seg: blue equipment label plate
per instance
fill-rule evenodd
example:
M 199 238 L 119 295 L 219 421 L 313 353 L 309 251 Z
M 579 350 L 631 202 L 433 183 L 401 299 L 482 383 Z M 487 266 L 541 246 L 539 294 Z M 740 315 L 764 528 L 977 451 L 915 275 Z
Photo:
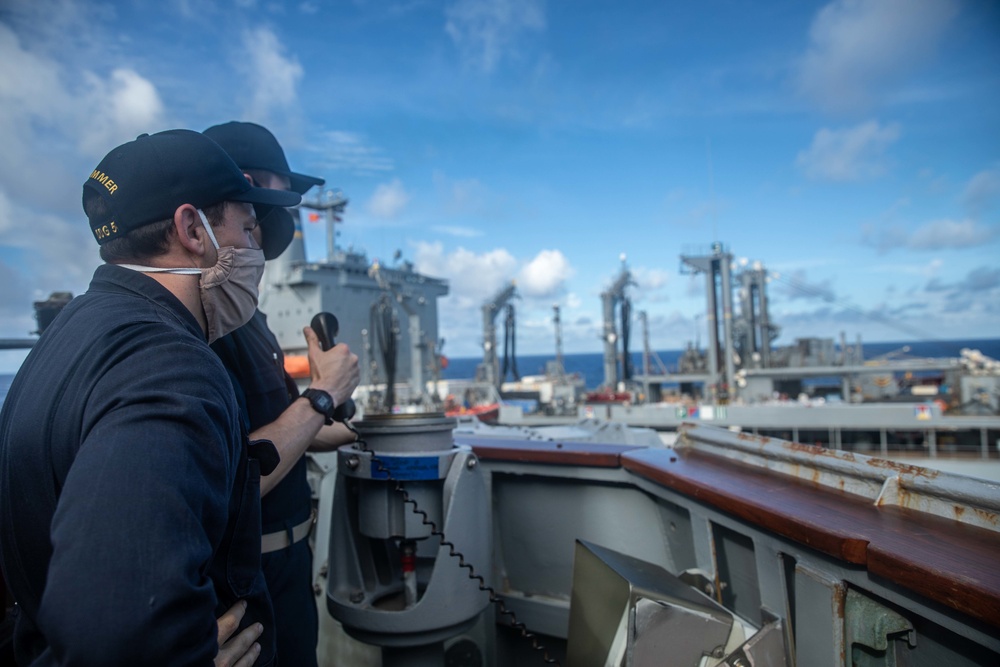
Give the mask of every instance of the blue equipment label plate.
M 378 459 L 382 464 L 381 468 L 374 459 L 371 463 L 371 479 L 386 479 L 391 478 L 404 481 L 411 480 L 439 480 L 439 457 L 387 457 L 383 456 Z M 388 474 L 384 471 L 388 469 Z

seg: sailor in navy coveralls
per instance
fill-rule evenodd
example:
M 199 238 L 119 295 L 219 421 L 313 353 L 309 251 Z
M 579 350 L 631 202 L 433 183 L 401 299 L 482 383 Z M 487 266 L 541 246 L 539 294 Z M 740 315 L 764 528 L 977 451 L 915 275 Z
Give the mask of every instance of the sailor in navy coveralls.
M 266 438 L 274 443 L 282 459 L 277 469 L 261 479 L 263 536 L 262 541 L 262 566 L 274 607 L 277 626 L 278 654 L 283 665 L 306 667 L 317 665 L 318 615 L 312 584 L 312 553 L 307 540 L 313 519 L 311 492 L 304 453 L 307 449 L 328 450 L 354 440 L 355 435 L 342 425 L 332 423 L 332 410 L 350 397 L 359 380 L 358 358 L 342 344 L 323 352 L 312 329 L 306 328 L 311 374 L 310 387 L 301 394 L 284 369 L 284 356 L 264 316 L 258 309 L 250 322 L 212 345 L 232 377 L 245 422 L 253 438 Z M 207 129 L 204 133 L 224 148 L 255 185 L 303 194 L 314 185 L 323 185 L 322 179 L 291 172 L 281 146 L 267 128 L 252 123 L 230 122 Z M 277 208 L 259 222 L 259 238 L 266 260 L 280 255 L 291 242 L 295 229 L 291 213 Z
M 212 665 L 214 660 L 264 666 L 276 664 L 272 611 L 259 565 L 259 475 L 278 463 L 269 442 L 251 446 L 242 427 L 229 377 L 205 341 L 247 320 L 253 311 L 263 255 L 252 239 L 256 205 L 289 206 L 299 202 L 299 196 L 253 187 L 223 150 L 198 132 L 175 130 L 141 137 L 110 152 L 84 184 L 84 206 L 103 259 L 86 294 L 72 301 L 44 332 L 17 374 L 0 413 L 0 563 L 17 605 L 13 646 L 19 665 Z

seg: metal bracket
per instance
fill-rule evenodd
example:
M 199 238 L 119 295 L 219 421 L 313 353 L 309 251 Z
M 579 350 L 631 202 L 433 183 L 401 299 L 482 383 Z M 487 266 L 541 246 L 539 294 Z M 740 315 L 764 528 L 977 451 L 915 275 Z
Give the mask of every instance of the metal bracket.
M 882 664 L 886 667 L 896 667 L 897 662 L 894 648 L 890 650 L 890 644 L 895 644 L 892 640 L 904 638 L 910 648 L 916 647 L 916 632 L 911 622 L 899 614 L 854 589 L 848 589 L 845 604 L 845 645 L 854 654 L 856 645 L 866 647 L 877 653 L 885 653 L 884 661 L 867 661 L 872 664 Z M 866 664 L 858 660 L 852 659 L 853 664 Z

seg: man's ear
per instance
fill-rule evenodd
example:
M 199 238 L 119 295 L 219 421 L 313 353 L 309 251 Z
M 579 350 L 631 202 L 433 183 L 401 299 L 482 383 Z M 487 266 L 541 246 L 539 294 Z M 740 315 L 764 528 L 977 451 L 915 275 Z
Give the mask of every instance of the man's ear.
M 207 235 L 197 210 L 191 204 L 184 204 L 175 210 L 173 221 L 175 231 L 182 246 L 191 253 L 200 256 L 205 256 L 207 249 Z

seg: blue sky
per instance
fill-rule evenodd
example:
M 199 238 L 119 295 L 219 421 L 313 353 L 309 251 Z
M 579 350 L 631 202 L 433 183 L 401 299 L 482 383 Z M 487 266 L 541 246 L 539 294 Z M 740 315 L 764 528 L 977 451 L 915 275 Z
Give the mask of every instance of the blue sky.
M 324 177 L 350 199 L 339 242 L 388 261 L 398 249 L 423 272 L 450 280 L 451 294 L 440 304 L 445 353 L 457 357 L 480 354 L 480 303 L 511 280 L 518 281 L 518 352 L 546 354 L 554 349 L 552 304 L 560 304 L 566 352 L 600 351 L 600 294 L 618 273 L 623 253 L 638 284 L 630 292 L 634 309 L 648 312 L 651 343 L 658 349 L 681 348 L 704 324 L 703 280 L 680 274 L 679 254 L 724 242 L 738 260 L 761 261 L 771 272 L 772 318 L 782 326 L 781 344 L 808 335 L 886 340 L 998 337 L 1000 318 L 1000 4 L 989 0 L 702 1 L 697 3 L 506 0 L 275 2 L 244 0 L 99 3 L 5 0 L 0 10 L 0 337 L 22 337 L 34 328 L 31 303 L 58 289 L 81 294 L 100 258 L 79 206 L 82 182 L 107 151 L 139 134 L 177 127 L 197 129 L 236 118 L 264 123 L 281 139 L 294 169 Z M 310 258 L 326 252 L 323 229 L 307 228 Z M 18 364 L 22 353 L 0 353 L 0 370 Z

